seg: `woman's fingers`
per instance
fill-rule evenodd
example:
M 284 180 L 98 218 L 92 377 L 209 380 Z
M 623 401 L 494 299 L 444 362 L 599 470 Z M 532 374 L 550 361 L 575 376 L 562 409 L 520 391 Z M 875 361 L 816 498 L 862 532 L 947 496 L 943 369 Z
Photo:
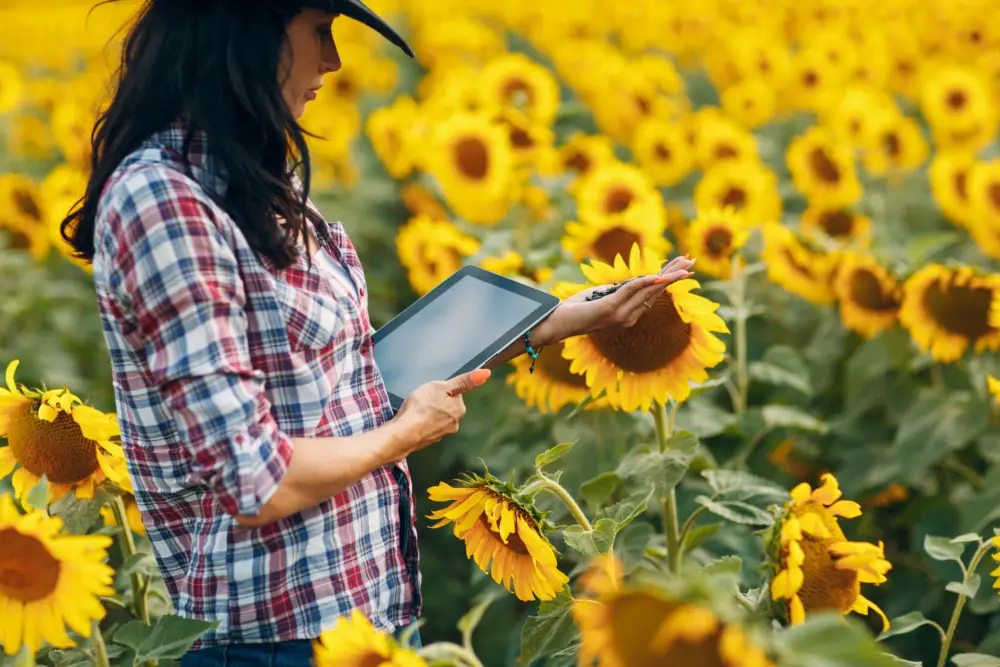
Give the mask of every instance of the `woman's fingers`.
M 686 256 L 679 256 L 669 261 L 660 269 L 659 274 L 662 275 L 681 269 L 689 269 L 697 261 Z

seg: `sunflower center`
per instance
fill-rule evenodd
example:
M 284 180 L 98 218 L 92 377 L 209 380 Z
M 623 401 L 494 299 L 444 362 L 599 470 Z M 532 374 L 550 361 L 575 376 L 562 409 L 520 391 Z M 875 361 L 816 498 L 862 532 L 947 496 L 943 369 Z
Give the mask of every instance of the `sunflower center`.
M 814 87 L 818 84 L 819 80 L 818 74 L 814 71 L 810 70 L 805 73 L 803 77 L 803 82 L 806 87 L 810 88 Z
M 809 160 L 810 166 L 819 179 L 828 183 L 837 183 L 840 179 L 840 172 L 837 166 L 822 148 L 816 148 L 810 153 Z
M 40 220 L 42 216 L 37 204 L 35 200 L 30 193 L 20 189 L 14 192 L 14 200 L 19 211 L 32 219 L 36 221 Z
M 734 186 L 729 188 L 721 199 L 721 203 L 723 207 L 730 206 L 741 208 L 746 204 L 748 196 L 745 190 L 736 186 Z
M 799 262 L 796 258 L 795 254 L 788 248 L 783 248 L 783 252 L 786 260 L 789 264 L 792 267 L 802 276 L 811 280 L 815 279 L 809 267 Z
M 708 232 L 705 238 L 705 246 L 713 257 L 721 257 L 726 255 L 731 247 L 732 239 L 732 233 L 728 228 L 722 227 L 715 227 Z
M 846 211 L 842 210 L 824 212 L 820 219 L 820 223 L 827 235 L 836 238 L 849 237 L 853 229 L 853 216 Z
M 956 191 L 960 198 L 964 201 L 968 199 L 967 180 L 968 172 L 962 171 L 954 174 L 954 186 Z
M 733 146 L 726 144 L 718 144 L 715 149 L 715 157 L 719 160 L 736 158 L 738 155 L 738 151 Z
M 629 189 L 622 187 L 615 187 L 607 193 L 605 200 L 605 212 L 611 214 L 625 212 L 634 200 L 634 193 Z
M 658 159 L 664 161 L 668 161 L 671 159 L 672 155 L 671 151 L 662 143 L 657 143 L 654 147 L 654 153 Z
M 369 651 L 351 661 L 354 664 L 358 667 L 380 667 L 386 664 L 391 664 L 389 659 L 384 655 L 376 651 Z
M 851 284 L 851 297 L 853 301 L 869 311 L 889 311 L 896 310 L 900 304 L 892 295 L 886 293 L 878 279 L 870 270 L 860 269 L 854 275 Z
M 505 101 L 519 105 L 523 103 L 530 105 L 534 98 L 533 89 L 525 82 L 518 78 L 513 78 L 506 81 L 502 88 L 502 96 Z
M 31 238 L 26 234 L 17 229 L 7 228 L 6 230 L 10 236 L 9 248 L 15 250 L 27 250 L 31 248 Z
M 592 163 L 589 157 L 583 151 L 574 151 L 569 157 L 564 160 L 564 166 L 568 169 L 575 171 L 578 175 L 584 175 L 590 171 Z
M 46 598 L 54 591 L 59 579 L 60 563 L 36 537 L 22 534 L 11 527 L 0 532 L 0 593 L 26 604 Z
M 502 547 L 513 552 L 520 555 L 530 555 L 529 551 L 517 532 L 516 529 L 508 535 L 506 544 Z M 498 540 L 500 535 L 499 531 L 494 531 L 489 519 L 484 512 L 478 519 L 490 533 L 498 536 Z
M 989 332 L 989 312 L 992 295 L 991 289 L 952 285 L 945 288 L 940 281 L 929 286 L 924 296 L 924 304 L 931 316 L 940 327 L 951 333 L 967 337 L 974 341 Z
M 856 571 L 837 568 L 829 552 L 829 546 L 842 540 L 835 538 L 817 538 L 805 533 L 800 543 L 805 557 L 802 567 L 804 576 L 803 584 L 798 594 L 807 613 L 833 609 L 843 614 L 849 612 L 860 592 Z
M 454 151 L 457 165 L 464 176 L 473 180 L 483 180 L 489 172 L 489 153 L 483 142 L 476 138 L 468 137 L 460 140 L 456 143 Z
M 572 373 L 570 369 L 571 362 L 561 355 L 565 345 L 561 342 L 556 344 L 543 347 L 539 354 L 537 362 L 538 367 L 546 376 L 558 382 L 586 389 L 586 381 L 584 375 Z
M 964 90 L 951 90 L 947 96 L 946 101 L 947 105 L 954 111 L 961 111 L 966 105 L 968 101 L 968 98 Z
M 530 135 L 526 130 L 518 127 L 513 127 L 511 130 L 509 135 L 512 146 L 518 149 L 525 149 L 534 146 L 535 144 Z
M 890 157 L 895 158 L 899 156 L 901 151 L 901 143 L 898 135 L 894 132 L 887 132 L 883 137 L 883 145 L 887 153 Z
M 628 257 L 633 244 L 641 241 L 640 236 L 629 230 L 619 227 L 614 227 L 602 233 L 592 244 L 595 255 L 602 261 L 609 264 L 613 264 L 616 256 L 620 254 L 624 258 Z
M 678 313 L 671 294 L 665 291 L 653 300 L 652 306 L 631 328 L 613 327 L 590 334 L 590 339 L 599 352 L 616 366 L 627 372 L 644 373 L 663 370 L 687 350 L 691 341 L 691 326 L 683 321 Z
M 991 202 L 996 208 L 1000 209 L 1000 183 L 993 182 L 988 189 L 988 194 Z
M 96 443 L 83 437 L 79 426 L 68 413 L 60 411 L 53 423 L 37 419 L 33 412 L 33 403 L 27 402 L 23 406 L 12 409 L 7 436 L 9 445 L 16 459 L 26 470 L 37 476 L 47 475 L 49 482 L 61 484 L 72 484 L 82 481 L 99 469 L 96 451 Z

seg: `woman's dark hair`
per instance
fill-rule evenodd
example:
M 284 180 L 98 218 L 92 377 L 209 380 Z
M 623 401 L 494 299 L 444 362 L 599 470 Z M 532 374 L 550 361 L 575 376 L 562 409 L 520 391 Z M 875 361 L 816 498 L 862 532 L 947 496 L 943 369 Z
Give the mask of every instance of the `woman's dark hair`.
M 218 203 L 230 214 L 258 256 L 267 256 L 281 269 L 293 264 L 298 254 L 294 241 L 305 228 L 305 221 L 316 217 L 306 206 L 311 170 L 305 135 L 282 96 L 278 70 L 286 41 L 285 26 L 306 7 L 333 11 L 334 0 L 146 0 L 123 42 L 120 66 L 112 100 L 99 117 L 92 132 L 91 173 L 86 193 L 59 227 L 62 237 L 76 250 L 75 257 L 91 263 L 95 252 L 95 219 L 101 191 L 119 164 L 153 133 L 163 129 L 183 112 L 189 123 L 183 150 L 186 165 L 189 146 L 197 130 L 204 131 L 213 158 L 220 160 L 229 174 L 224 199 Z M 294 188 L 289 165 L 302 172 L 302 190 Z M 290 237 L 278 221 L 279 215 L 296 234 Z M 118 0 L 103 0 L 98 7 Z

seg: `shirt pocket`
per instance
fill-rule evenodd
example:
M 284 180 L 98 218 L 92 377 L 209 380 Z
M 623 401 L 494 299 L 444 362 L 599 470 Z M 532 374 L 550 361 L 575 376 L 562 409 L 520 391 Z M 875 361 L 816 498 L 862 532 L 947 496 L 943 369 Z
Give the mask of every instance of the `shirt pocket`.
M 286 326 L 289 342 L 293 349 L 307 349 L 321 350 L 333 345 L 344 330 L 344 314 L 336 296 L 332 294 L 323 294 L 296 287 L 279 279 L 275 281 L 276 299 Z

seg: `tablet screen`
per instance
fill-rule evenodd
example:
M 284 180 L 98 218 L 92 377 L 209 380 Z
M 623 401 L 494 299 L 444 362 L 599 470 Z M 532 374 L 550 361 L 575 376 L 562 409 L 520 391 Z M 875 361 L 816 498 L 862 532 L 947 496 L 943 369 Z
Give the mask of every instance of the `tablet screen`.
M 550 309 L 541 307 L 538 290 L 521 288 L 522 294 L 503 283 L 499 284 L 466 273 L 444 289 L 436 289 L 423 299 L 430 299 L 411 315 L 404 311 L 405 320 L 385 326 L 388 334 L 376 336 L 375 359 L 388 390 L 397 397 L 405 397 L 426 381 L 450 379 L 477 358 L 485 356 L 482 362 L 514 341 L 503 338 L 513 330 L 515 338 L 533 324 L 532 313 L 545 313 Z M 523 323 L 524 329 L 516 330 Z

